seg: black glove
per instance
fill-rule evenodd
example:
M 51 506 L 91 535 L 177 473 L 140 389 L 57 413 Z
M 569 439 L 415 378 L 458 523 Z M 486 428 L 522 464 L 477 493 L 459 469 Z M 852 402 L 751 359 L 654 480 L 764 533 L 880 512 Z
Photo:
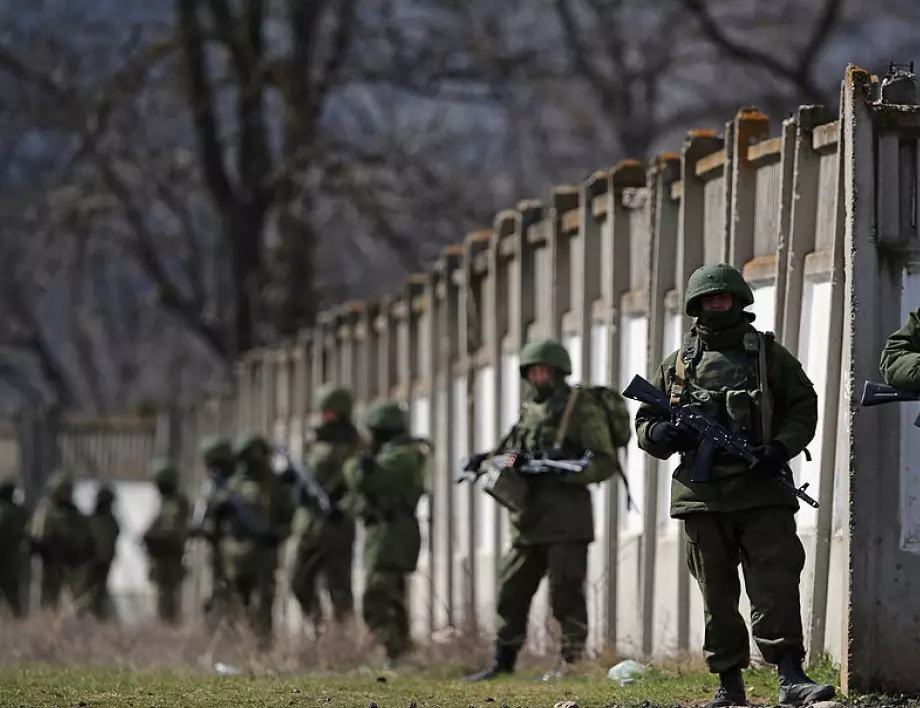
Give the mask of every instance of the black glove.
M 569 459 L 569 455 L 560 447 L 554 446 L 544 454 L 544 459 L 550 460 L 554 461 L 565 460 Z
M 296 472 L 293 467 L 287 467 L 279 476 L 280 481 L 285 484 L 292 485 L 296 483 L 298 476 Z
M 359 467 L 364 475 L 371 475 L 375 471 L 376 467 L 374 457 L 369 455 L 362 455 L 359 459 Z
M 283 537 L 279 534 L 273 530 L 270 530 L 264 533 L 263 533 L 260 540 L 267 544 L 272 546 L 276 546 L 280 544 L 283 539 Z
M 698 436 L 695 431 L 668 421 L 661 421 L 653 424 L 648 431 L 648 437 L 654 443 L 675 451 L 684 451 L 694 448 L 698 443 Z
M 752 467 L 752 471 L 770 476 L 779 476 L 783 473 L 784 467 L 788 460 L 788 452 L 782 443 L 774 441 L 769 444 L 755 448 L 753 452 L 760 458 L 756 464 Z

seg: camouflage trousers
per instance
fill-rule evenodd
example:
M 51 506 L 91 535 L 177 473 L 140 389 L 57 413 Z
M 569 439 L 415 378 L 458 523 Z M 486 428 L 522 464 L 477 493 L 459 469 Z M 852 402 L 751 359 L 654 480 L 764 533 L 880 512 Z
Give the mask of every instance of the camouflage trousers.
M 91 568 L 88 572 L 87 581 L 87 590 L 89 598 L 89 609 L 97 619 L 106 620 L 110 618 L 112 607 L 112 602 L 108 590 L 107 584 L 111 562 Z
M 222 564 L 219 551 L 215 546 L 209 547 L 211 575 L 211 591 L 203 606 L 204 615 L 207 626 L 212 631 L 216 630 L 222 620 L 228 616 L 233 600 L 233 593 Z
M 400 571 L 373 570 L 368 573 L 363 597 L 363 615 L 365 623 L 380 643 L 384 646 L 388 659 L 395 660 L 408 652 L 411 647 L 410 627 L 407 603 L 407 574 Z
M 24 609 L 22 579 L 20 574 L 8 568 L 4 570 L 2 576 L 0 576 L 0 600 L 3 604 L 14 617 L 20 617 L 24 616 Z
M 242 610 L 250 628 L 263 648 L 269 647 L 273 638 L 273 615 L 276 592 L 275 567 L 259 569 L 259 572 L 235 573 L 228 578 L 228 585 L 234 607 L 234 615 Z
M 163 622 L 170 624 L 178 624 L 180 620 L 181 594 L 181 582 L 171 581 L 164 581 L 157 584 L 156 588 L 157 592 L 157 612 L 159 619 Z
M 42 609 L 55 611 L 59 609 L 63 592 L 65 588 L 69 590 L 75 611 L 79 614 L 84 614 L 89 608 L 89 597 L 85 574 L 84 570 L 60 562 L 43 560 L 41 573 L 40 602 Z
M 739 611 L 740 583 L 738 568 L 740 563 L 751 608 L 752 635 L 763 657 L 768 663 L 777 664 L 782 655 L 790 651 L 803 652 L 803 636 L 800 609 L 799 582 L 805 559 L 804 549 L 797 535 L 794 513 L 791 509 L 772 507 L 727 513 L 694 513 L 683 518 L 686 561 L 702 593 L 705 614 L 704 651 L 710 672 L 719 673 L 735 668 L 746 668 L 750 661 L 750 643 L 745 623 Z
M 532 600 L 545 574 L 549 576 L 550 603 L 554 617 L 561 626 L 563 641 L 561 651 L 563 659 L 569 662 L 580 660 L 587 639 L 588 623 L 585 589 L 588 547 L 586 543 L 565 544 L 513 545 L 502 560 L 497 606 L 497 642 L 515 652 L 520 650 L 526 639 L 528 617 Z
M 305 617 L 309 617 L 317 628 L 322 621 L 322 613 L 319 592 L 320 581 L 324 580 L 333 609 L 334 620 L 338 623 L 343 623 L 352 616 L 354 609 L 354 599 L 352 587 L 352 545 L 338 547 L 316 543 L 313 539 L 303 538 L 298 540 L 295 548 L 290 580 L 291 590 L 298 602 Z

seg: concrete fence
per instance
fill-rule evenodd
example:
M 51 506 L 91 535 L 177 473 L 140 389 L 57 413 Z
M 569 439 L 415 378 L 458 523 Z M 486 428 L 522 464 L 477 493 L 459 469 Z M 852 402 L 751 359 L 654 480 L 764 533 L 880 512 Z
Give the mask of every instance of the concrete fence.
M 509 536 L 507 515 L 479 489 L 453 484 L 462 456 L 491 446 L 516 419 L 522 388 L 516 361 L 523 342 L 548 335 L 565 341 L 574 362 L 573 380 L 623 387 L 635 373 L 649 374 L 677 345 L 689 321 L 682 312 L 682 288 L 692 270 L 705 263 L 728 261 L 741 269 L 755 291 L 756 326 L 770 331 L 802 361 L 820 396 L 820 420 L 809 456 L 794 460 L 796 475 L 821 502 L 820 510 L 803 509 L 797 517 L 808 560 L 801 587 L 807 644 L 813 656 L 827 651 L 843 665 L 845 687 L 895 686 L 920 690 L 912 659 L 920 654 L 920 618 L 915 599 L 920 579 L 920 441 L 909 405 L 860 410 L 856 404 L 864 379 L 878 379 L 878 355 L 885 338 L 920 301 L 920 289 L 911 264 L 917 257 L 917 140 L 920 130 L 912 77 L 883 82 L 851 66 L 842 83 L 840 107 L 808 106 L 775 125 L 755 108 L 744 108 L 720 130 L 691 130 L 678 153 L 658 155 L 648 166 L 627 159 L 579 184 L 554 188 L 545 201 L 525 201 L 497 215 L 492 226 L 447 249 L 429 272 L 409 276 L 400 292 L 374 301 L 349 303 L 323 314 L 317 327 L 275 347 L 251 352 L 236 364 L 234 390 L 203 395 L 181 424 L 182 455 L 192 491 L 203 474 L 194 446 L 202 434 L 258 429 L 300 451 L 318 386 L 331 380 L 353 388 L 361 408 L 378 396 L 398 398 L 409 407 L 414 432 L 436 441 L 429 495 L 418 508 L 425 530 L 421 561 L 411 587 L 414 631 L 423 636 L 447 626 L 491 629 L 498 565 Z M 669 476 L 677 460 L 660 463 L 639 452 L 633 439 L 622 460 L 639 509 L 627 510 L 619 480 L 593 489 L 597 541 L 591 546 L 588 587 L 592 647 L 612 645 L 630 654 L 661 655 L 700 648 L 703 614 L 699 594 L 684 565 L 680 526 L 668 517 Z M 546 587 L 542 587 L 532 612 L 534 648 L 548 648 Z M 190 594 L 197 598 L 208 588 L 197 561 Z M 294 626 L 299 618 L 288 596 L 279 605 Z M 357 586 L 361 587 L 360 549 L 356 559 Z

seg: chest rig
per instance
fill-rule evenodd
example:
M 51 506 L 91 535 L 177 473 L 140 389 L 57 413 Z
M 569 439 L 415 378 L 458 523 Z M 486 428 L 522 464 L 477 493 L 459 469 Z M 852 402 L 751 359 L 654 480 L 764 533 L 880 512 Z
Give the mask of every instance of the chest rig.
M 697 334 L 691 330 L 684 334 L 683 342 L 674 365 L 668 373 L 671 379 L 669 395 L 672 407 L 694 404 L 736 434 L 744 436 L 753 443 L 765 443 L 772 439 L 773 400 L 768 384 L 767 366 L 768 350 L 773 345 L 774 335 L 753 330 L 743 334 L 742 346 L 721 350 L 705 350 Z M 715 462 L 740 468 L 739 461 L 721 452 L 716 455 Z

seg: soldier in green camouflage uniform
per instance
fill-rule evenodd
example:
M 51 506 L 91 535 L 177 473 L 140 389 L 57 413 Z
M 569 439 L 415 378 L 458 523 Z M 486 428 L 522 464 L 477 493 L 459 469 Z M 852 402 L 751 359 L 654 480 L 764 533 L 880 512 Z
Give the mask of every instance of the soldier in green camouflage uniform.
M 74 479 L 64 471 L 55 471 L 48 480 L 45 494 L 38 504 L 29 525 L 29 537 L 32 553 L 39 555 L 42 561 L 41 586 L 41 606 L 45 609 L 58 609 L 62 590 L 67 586 L 78 614 L 87 609 L 86 586 L 86 568 L 92 557 L 93 547 L 87 519 L 73 503 Z
M 884 380 L 888 385 L 905 391 L 920 392 L 920 308 L 909 315 L 904 327 L 892 333 L 888 338 L 881 355 L 880 370 Z
M 707 483 L 689 480 L 699 440 L 693 434 L 644 404 L 635 418 L 640 448 L 662 460 L 679 451 L 682 460 L 671 481 L 671 516 L 683 520 L 686 558 L 703 596 L 705 615 L 704 651 L 710 671 L 720 676 L 720 686 L 709 708 L 747 704 L 742 672 L 750 664 L 749 635 L 738 608 L 740 593 L 738 566 L 740 562 L 752 608 L 753 636 L 765 660 L 779 667 L 780 703 L 799 706 L 833 697 L 833 687 L 816 685 L 802 671 L 804 655 L 799 585 L 806 554 L 796 532 L 797 499 L 790 490 L 771 479 L 814 438 L 817 422 L 817 396 L 799 361 L 768 334 L 760 334 L 751 324 L 755 315 L 743 310 L 755 300 L 740 272 L 725 263 L 701 267 L 691 275 L 685 293 L 685 312 L 696 319 L 680 350 L 667 357 L 657 370 L 651 383 L 670 395 L 673 405 L 696 404 L 729 428 L 759 445 L 760 462 L 751 469 L 740 459 L 717 451 Z
M 16 480 L 14 476 L 5 476 L 0 481 L 0 600 L 15 617 L 22 617 L 24 613 L 23 581 L 25 568 L 26 528 L 28 521 L 28 512 L 15 500 Z
M 158 591 L 158 615 L 162 621 L 174 624 L 180 622 L 181 588 L 186 572 L 183 560 L 188 533 L 189 505 L 187 498 L 180 490 L 178 470 L 173 461 L 165 458 L 159 458 L 152 461 L 150 466 L 152 475 L 160 496 L 160 508 L 151 525 L 142 537 L 149 556 L 150 579 Z
M 336 623 L 342 623 L 352 616 L 354 605 L 352 586 L 352 564 L 355 539 L 355 521 L 349 516 L 339 513 L 332 518 L 324 518 L 314 503 L 305 498 L 300 501 L 294 516 L 292 532 L 295 544 L 290 588 L 298 601 L 305 617 L 309 617 L 318 629 L 321 619 L 321 609 L 318 592 L 319 578 L 324 579 L 330 598 Z M 315 439 L 308 449 L 307 464 L 315 480 L 326 492 L 333 504 L 340 504 L 346 490 L 343 469 L 344 463 L 358 452 L 361 437 L 352 422 L 353 396 L 347 389 L 328 386 L 318 392 L 318 407 L 322 418 L 314 433 Z
M 425 443 L 410 436 L 406 413 L 397 402 L 379 401 L 368 407 L 363 422 L 371 435 L 371 447 L 365 454 L 349 459 L 344 472 L 349 491 L 347 505 L 351 512 L 362 520 L 365 529 L 364 552 L 365 586 L 362 605 L 365 622 L 385 649 L 388 662 L 396 662 L 411 649 L 407 578 L 416 569 L 421 545 L 421 533 L 416 511 L 419 500 L 425 492 L 427 454 Z
M 619 464 L 605 413 L 592 397 L 579 395 L 574 402 L 561 446 L 555 446 L 556 433 L 573 390 L 564 380 L 572 373 L 570 357 L 564 346 L 555 340 L 542 340 L 526 344 L 520 355 L 520 375 L 529 385 L 529 392 L 518 422 L 497 452 L 546 454 L 557 459 L 577 459 L 587 451 L 593 452 L 591 465 L 583 474 L 528 476 L 526 504 L 520 515 L 511 514 L 512 545 L 502 562 L 497 603 L 497 638 L 493 662 L 487 669 L 468 678 L 472 680 L 485 680 L 513 672 L 519 652 L 525 642 L 529 611 L 533 597 L 544 576 L 548 574 L 552 612 L 562 627 L 561 668 L 581 659 L 588 633 L 588 620 L 585 590 L 588 548 L 594 539 L 593 507 L 589 485 L 607 480 L 619 470 Z M 619 423 L 628 440 L 629 417 L 625 414 Z M 487 455 L 474 455 L 476 468 Z
M 112 603 L 107 584 L 110 569 L 115 557 L 117 540 L 120 530 L 112 508 L 115 498 L 113 489 L 108 484 L 102 484 L 97 490 L 94 509 L 88 519 L 89 528 L 93 543 L 93 557 L 87 569 L 87 578 L 90 608 L 95 617 L 108 620 L 112 612 Z
M 202 439 L 199 444 L 199 451 L 206 468 L 214 481 L 205 498 L 197 501 L 204 504 L 200 528 L 191 528 L 191 536 L 201 538 L 207 543 L 211 570 L 211 592 L 204 604 L 205 618 L 212 630 L 216 628 L 220 622 L 227 614 L 231 603 L 232 595 L 223 565 L 220 543 L 222 538 L 222 526 L 218 518 L 218 512 L 222 498 L 219 489 L 229 481 L 235 470 L 236 462 L 230 441 L 222 436 L 212 435 Z
M 271 464 L 272 451 L 266 439 L 257 433 L 247 433 L 240 436 L 234 448 L 234 454 L 238 461 L 237 470 L 228 482 L 227 490 L 220 495 L 218 518 L 222 528 L 220 546 L 223 567 L 234 598 L 247 610 L 250 625 L 264 649 L 272 642 L 273 608 L 276 591 L 276 573 L 280 558 L 280 546 L 287 537 L 292 513 L 292 501 L 278 477 L 273 472 Z M 257 527 L 248 527 L 245 521 L 234 509 L 231 496 L 253 515 Z

